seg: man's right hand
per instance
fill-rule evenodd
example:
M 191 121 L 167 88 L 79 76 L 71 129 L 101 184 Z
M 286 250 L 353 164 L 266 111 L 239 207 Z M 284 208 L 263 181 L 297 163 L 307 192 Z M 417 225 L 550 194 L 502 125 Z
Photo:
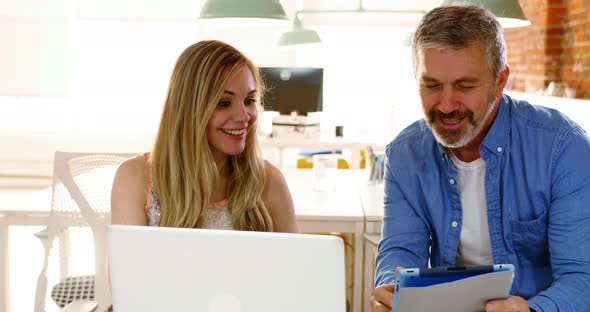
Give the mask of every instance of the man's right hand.
M 371 298 L 371 312 L 391 312 L 392 308 L 394 293 L 394 284 L 390 284 L 388 285 L 383 285 L 376 287 L 373 291 Z

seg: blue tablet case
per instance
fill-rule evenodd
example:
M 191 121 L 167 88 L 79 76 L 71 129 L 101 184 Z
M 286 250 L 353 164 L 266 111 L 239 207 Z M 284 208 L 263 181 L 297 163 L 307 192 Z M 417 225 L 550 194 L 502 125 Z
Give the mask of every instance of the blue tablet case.
M 514 272 L 514 265 L 510 264 L 496 264 L 494 265 L 464 266 L 450 267 L 424 268 L 408 268 L 399 270 L 396 275 L 394 296 L 393 311 L 395 312 L 399 295 L 399 291 L 400 287 L 422 287 L 440 284 L 454 281 L 487 273 L 507 271 Z

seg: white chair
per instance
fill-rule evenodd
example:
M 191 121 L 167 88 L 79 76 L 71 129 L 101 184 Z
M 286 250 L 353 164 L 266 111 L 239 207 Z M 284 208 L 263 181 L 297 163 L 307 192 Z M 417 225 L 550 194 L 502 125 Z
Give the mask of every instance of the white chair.
M 111 303 L 107 277 L 106 227 L 110 222 L 110 196 L 115 173 L 120 163 L 136 154 L 108 153 L 70 153 L 57 151 L 55 155 L 52 199 L 49 225 L 46 229 L 36 234 L 41 240 L 45 249 L 44 265 L 38 279 L 35 302 L 35 312 L 45 312 L 48 280 L 47 274 L 53 242 L 58 238 L 60 253 L 59 278 L 62 282 L 60 286 L 53 289 L 53 298 L 63 311 L 105 311 Z M 80 258 L 85 252 L 77 250 L 70 250 L 70 242 L 72 238 L 78 238 L 88 226 L 91 231 L 87 231 L 92 238 L 88 243 L 95 246 L 85 253 L 90 263 L 94 257 L 94 272 L 88 272 L 86 276 L 74 276 L 81 274 L 71 269 L 74 257 Z M 72 292 L 76 286 L 80 286 Z

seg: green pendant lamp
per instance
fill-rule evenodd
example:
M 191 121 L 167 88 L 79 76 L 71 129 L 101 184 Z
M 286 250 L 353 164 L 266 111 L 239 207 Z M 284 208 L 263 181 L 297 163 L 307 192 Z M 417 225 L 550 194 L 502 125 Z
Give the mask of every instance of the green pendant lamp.
M 279 20 L 289 20 L 279 0 L 207 0 L 202 7 L 199 18 L 204 19 L 231 18 L 253 18 Z
M 296 45 L 318 43 L 322 41 L 316 31 L 309 29 L 303 27 L 299 18 L 298 15 L 295 15 L 293 26 L 291 30 L 282 34 L 279 40 L 278 45 L 283 47 L 287 46 Z
M 455 3 L 463 3 L 467 2 L 479 5 L 487 9 L 495 15 L 504 28 L 511 28 L 529 26 L 531 23 L 525 16 L 517 0 L 470 0 L 466 1 L 464 0 L 459 2 L 456 0 L 445 0 L 441 5 L 447 5 Z

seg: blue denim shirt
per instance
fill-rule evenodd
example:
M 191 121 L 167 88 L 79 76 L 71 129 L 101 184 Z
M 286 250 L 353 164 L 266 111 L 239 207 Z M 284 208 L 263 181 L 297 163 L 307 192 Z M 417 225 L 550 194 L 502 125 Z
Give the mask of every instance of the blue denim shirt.
M 558 111 L 515 100 L 504 95 L 499 104 L 499 109 L 492 126 L 480 146 L 480 155 L 485 161 L 485 188 L 490 239 L 494 263 L 511 263 L 515 265 L 515 277 L 511 293 L 525 298 L 535 311 L 590 311 L 590 139 L 581 128 Z M 456 171 L 447 149 L 438 144 L 424 120 L 416 122 L 400 133 L 396 139 L 387 146 L 383 230 L 376 266 L 376 286 L 393 283 L 395 267 L 454 266 L 456 260 L 462 222 L 462 210 Z

